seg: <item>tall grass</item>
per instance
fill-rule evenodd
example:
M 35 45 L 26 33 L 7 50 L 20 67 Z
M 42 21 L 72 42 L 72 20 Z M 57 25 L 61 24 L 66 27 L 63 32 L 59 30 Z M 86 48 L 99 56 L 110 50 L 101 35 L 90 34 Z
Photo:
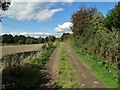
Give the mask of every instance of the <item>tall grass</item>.
M 55 45 L 51 45 L 46 48 L 35 54 L 31 55 L 27 58 L 26 58 L 23 60 L 22 61 L 20 65 L 13 65 L 10 67 L 4 67 L 4 69 L 2 71 L 2 79 L 3 83 L 2 84 L 2 88 L 5 90 L 21 90 L 26 89 L 33 90 L 35 89 L 38 78 L 42 76 L 42 74 L 41 70 L 43 70 L 46 63 L 49 59 L 49 58 L 56 47 Z

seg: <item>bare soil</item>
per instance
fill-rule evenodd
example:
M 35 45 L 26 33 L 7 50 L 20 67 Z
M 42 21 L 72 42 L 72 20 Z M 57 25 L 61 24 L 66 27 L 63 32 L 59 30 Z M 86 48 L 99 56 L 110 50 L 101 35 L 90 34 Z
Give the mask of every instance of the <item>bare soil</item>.
M 37 90 L 41 90 L 41 88 L 59 88 L 59 87 L 53 84 L 53 81 L 57 78 L 58 70 L 58 64 L 57 63 L 60 57 L 60 53 L 61 53 L 60 47 L 56 48 L 51 57 L 50 58 L 50 59 L 47 63 L 45 67 L 45 70 L 42 71 L 42 75 L 39 79 L 39 81 L 37 81 Z

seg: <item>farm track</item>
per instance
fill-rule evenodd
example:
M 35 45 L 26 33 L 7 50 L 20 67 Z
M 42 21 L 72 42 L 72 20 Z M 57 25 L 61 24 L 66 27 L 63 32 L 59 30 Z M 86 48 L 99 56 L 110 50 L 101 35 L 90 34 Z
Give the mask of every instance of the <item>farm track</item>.
M 67 55 L 69 59 L 72 63 L 77 76 L 78 76 L 81 86 L 81 88 L 107 88 L 107 87 L 102 84 L 103 83 L 99 81 L 94 75 L 87 67 L 87 66 L 78 59 L 72 51 L 70 47 L 69 48 L 67 44 L 65 44 L 64 49 L 66 49 L 67 53 Z M 36 83 L 36 87 L 35 85 L 36 90 L 40 90 L 42 88 L 60 88 L 56 86 L 53 83 L 54 80 L 57 79 L 58 73 L 59 72 L 58 67 L 58 60 L 60 59 L 61 53 L 61 45 L 63 45 L 62 43 L 60 46 L 56 48 L 51 56 L 49 61 L 48 61 L 46 65 L 45 70 L 42 71 L 42 76 L 40 76 Z M 2 49 L 4 54 L 3 55 L 9 54 L 22 52 L 29 51 L 33 51 L 41 49 L 42 44 L 38 44 L 36 45 L 29 45 L 13 46 L 4 46 Z M 0 49 L 1 51 L 1 47 Z M 107 89 L 103 89 L 105 90 Z
M 41 49 L 42 44 L 34 44 L 30 45 L 23 45 L 9 46 L 4 46 L 0 47 L 0 56 L 8 55 L 18 53 L 23 52 L 36 51 Z
M 67 49 L 66 47 L 67 51 L 67 54 L 69 58 L 73 64 L 73 65 L 78 77 L 79 77 L 79 80 L 82 88 L 108 88 L 101 83 L 103 82 L 101 82 L 94 76 L 92 72 L 90 72 L 90 71 L 85 64 L 80 61 L 75 55 L 72 51 L 71 48 L 67 47 L 67 46 L 66 44 Z M 106 90 L 108 89 L 103 89 Z
M 40 77 L 37 83 L 37 90 L 40 90 L 42 88 L 59 88 L 53 84 L 53 81 L 57 78 L 58 70 L 58 64 L 57 63 L 60 57 L 61 52 L 61 48 L 59 47 L 57 47 L 54 51 L 50 58 L 50 59 L 47 63 L 45 67 L 45 70 L 42 71 L 43 75 L 44 76 Z
M 79 60 L 72 51 L 71 48 L 66 45 L 64 46 L 67 51 L 67 54 L 69 59 L 72 63 L 77 76 L 79 79 L 79 80 L 81 87 L 79 88 L 102 88 L 102 90 L 107 90 L 107 87 L 106 86 L 102 84 L 102 82 L 97 79 L 92 72 L 88 69 L 86 65 Z M 61 47 L 58 47 L 53 53 L 50 59 L 46 65 L 46 70 L 43 71 L 43 75 L 44 75 L 39 81 L 37 85 L 40 87 L 38 88 L 60 88 L 56 86 L 53 83 L 54 80 L 57 79 L 58 73 L 59 72 L 58 67 L 58 60 L 60 59 L 61 53 Z

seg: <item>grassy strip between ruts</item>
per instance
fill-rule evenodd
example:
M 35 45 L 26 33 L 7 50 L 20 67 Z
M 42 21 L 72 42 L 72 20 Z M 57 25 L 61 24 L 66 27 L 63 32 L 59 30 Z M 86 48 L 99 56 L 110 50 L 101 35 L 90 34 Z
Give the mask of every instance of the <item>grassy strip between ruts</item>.
M 103 81 L 103 84 L 107 86 L 109 88 L 118 88 L 118 78 L 115 77 L 118 77 L 118 71 L 117 73 L 118 70 L 114 68 L 111 69 L 112 74 L 111 75 L 110 71 L 107 70 L 105 66 L 104 66 L 99 62 L 100 63 L 96 62 L 96 59 L 101 59 L 99 58 L 94 58 L 93 56 L 86 54 L 82 52 L 80 52 L 80 49 L 72 45 L 74 44 L 70 43 L 71 46 L 73 51 L 79 59 L 83 62 L 88 65 L 88 67 L 95 75 L 102 83 Z
M 60 87 L 62 88 L 60 89 L 69 88 L 79 88 L 80 87 L 78 79 L 78 77 L 77 77 L 73 68 L 73 66 L 68 57 L 67 54 L 66 50 L 62 47 L 61 57 L 59 61 L 58 60 L 59 71 L 58 78 L 53 82 L 56 84 Z
M 33 87 L 35 90 L 35 86 L 36 82 L 40 76 L 41 74 L 42 76 L 41 70 L 45 68 L 44 67 L 46 63 L 49 59 L 49 58 L 56 47 L 57 46 L 53 45 L 47 48 L 48 49 L 42 50 L 43 51 L 37 53 L 37 54 L 29 56 L 30 57 L 26 58 L 24 64 L 23 64 L 20 66 L 13 67 L 9 68 L 8 67 L 4 69 L 3 78 L 3 89 L 8 90 L 21 90 L 26 89 L 33 90 Z

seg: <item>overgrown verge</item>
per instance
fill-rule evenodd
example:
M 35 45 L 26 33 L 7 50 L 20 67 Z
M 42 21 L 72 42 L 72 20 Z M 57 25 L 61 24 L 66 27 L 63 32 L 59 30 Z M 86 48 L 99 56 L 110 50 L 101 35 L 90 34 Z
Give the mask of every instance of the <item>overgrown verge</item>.
M 49 59 L 49 58 L 56 47 L 56 43 L 55 45 L 51 44 L 47 44 L 49 45 L 44 45 L 43 48 L 43 50 L 37 52 L 39 53 L 32 55 L 27 58 L 26 58 L 23 60 L 22 60 L 21 64 L 16 64 L 9 66 L 4 67 L 2 71 L 2 89 L 5 90 L 21 90 L 25 89 L 34 90 L 36 87 L 36 85 L 38 78 L 42 76 L 42 74 L 41 70 L 43 70 L 46 63 Z M 15 58 L 14 60 L 16 60 Z
M 75 74 L 75 70 L 74 72 L 73 66 L 68 57 L 67 54 L 66 49 L 65 51 L 64 47 L 62 47 L 61 57 L 59 61 L 58 62 L 59 68 L 59 72 L 58 77 L 54 82 L 54 83 L 63 89 L 66 88 L 79 88 L 80 87 L 77 76 Z
M 109 88 L 118 88 L 118 81 L 119 83 L 118 78 L 118 67 L 112 66 L 110 65 L 109 67 L 109 64 L 104 64 L 104 58 L 96 57 L 84 52 L 81 52 L 80 48 L 79 48 L 73 44 L 75 43 L 73 42 L 70 43 L 70 44 L 73 51 L 76 55 L 79 59 L 80 57 L 80 60 L 86 64 L 87 64 L 88 68 L 92 71 L 97 78 L 101 81 Z

